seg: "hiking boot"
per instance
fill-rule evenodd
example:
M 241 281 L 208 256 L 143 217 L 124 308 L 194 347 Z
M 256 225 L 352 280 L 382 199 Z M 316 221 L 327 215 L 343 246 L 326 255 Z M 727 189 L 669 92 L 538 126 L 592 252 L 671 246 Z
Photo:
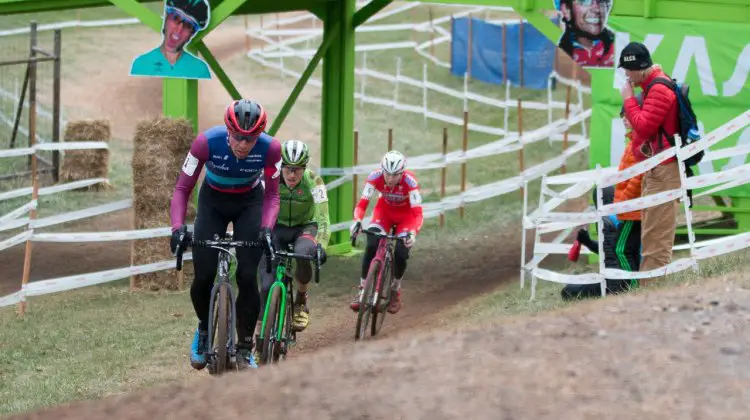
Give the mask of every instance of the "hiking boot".
M 308 326 L 309 322 L 309 310 L 306 304 L 302 303 L 303 304 L 296 304 L 294 308 L 293 320 L 292 327 L 296 332 L 300 332 L 304 330 Z
M 206 353 L 208 352 L 207 343 L 208 345 L 208 332 L 197 328 L 191 345 L 191 352 L 190 357 L 191 365 L 195 370 L 200 370 L 206 367 L 207 363 Z
M 392 294 L 391 301 L 387 309 L 389 313 L 394 314 L 398 312 L 401 308 L 402 305 L 401 300 L 401 293 L 400 289 L 398 290 L 392 290 L 391 292 Z

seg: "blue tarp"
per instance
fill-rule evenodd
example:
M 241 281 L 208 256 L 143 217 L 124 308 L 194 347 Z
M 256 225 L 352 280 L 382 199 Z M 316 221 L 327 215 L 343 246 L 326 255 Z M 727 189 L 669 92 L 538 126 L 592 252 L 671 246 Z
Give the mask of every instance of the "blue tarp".
M 494 84 L 504 84 L 503 47 L 503 25 L 489 23 L 473 17 L 471 25 L 472 31 L 471 78 Z M 524 87 L 536 89 L 546 89 L 549 76 L 553 70 L 556 45 L 548 39 L 530 24 L 525 22 L 523 26 L 524 55 L 523 62 L 523 81 Z M 468 36 L 469 18 L 456 18 L 453 23 L 452 34 L 451 73 L 462 78 L 468 69 Z M 520 86 L 520 71 L 519 36 L 521 24 L 506 24 L 505 54 L 507 58 L 507 78 L 513 86 Z M 552 23 L 557 23 L 557 19 L 552 19 Z

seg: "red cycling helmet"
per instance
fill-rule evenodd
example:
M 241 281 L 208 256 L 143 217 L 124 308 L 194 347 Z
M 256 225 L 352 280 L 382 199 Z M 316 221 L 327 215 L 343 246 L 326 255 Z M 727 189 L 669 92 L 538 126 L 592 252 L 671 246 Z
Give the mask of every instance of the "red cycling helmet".
M 226 109 L 224 119 L 225 124 L 230 134 L 240 139 L 251 138 L 255 138 L 265 131 L 267 120 L 267 116 L 263 107 L 259 104 L 251 100 L 243 99 L 231 102 Z

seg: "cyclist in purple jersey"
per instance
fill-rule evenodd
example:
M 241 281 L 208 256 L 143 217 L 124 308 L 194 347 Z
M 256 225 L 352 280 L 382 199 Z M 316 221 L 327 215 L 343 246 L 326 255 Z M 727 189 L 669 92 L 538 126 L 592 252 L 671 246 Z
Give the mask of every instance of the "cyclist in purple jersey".
M 242 241 L 260 240 L 264 245 L 266 237 L 270 238 L 279 210 L 279 182 L 281 163 L 281 146 L 279 141 L 264 132 L 267 122 L 267 116 L 262 106 L 250 100 L 233 101 L 227 108 L 224 116 L 225 124 L 208 129 L 196 137 L 185 160 L 176 185 L 170 208 L 172 235 L 170 246 L 173 254 L 179 244 L 179 229 L 184 225 L 188 199 L 205 165 L 206 174 L 200 190 L 193 237 L 197 240 L 211 240 L 215 233 L 223 236 L 232 221 L 235 239 Z M 236 252 L 238 263 L 236 278 L 239 291 L 236 302 L 237 312 L 238 353 L 237 362 L 240 368 L 257 366 L 253 356 L 253 331 L 259 314 L 260 300 L 257 282 L 257 270 L 262 251 L 258 248 L 238 248 Z M 206 365 L 210 296 L 217 270 L 218 250 L 196 246 L 193 251 L 194 280 L 191 287 L 191 298 L 199 323 L 191 347 L 191 365 L 196 369 L 203 369 Z

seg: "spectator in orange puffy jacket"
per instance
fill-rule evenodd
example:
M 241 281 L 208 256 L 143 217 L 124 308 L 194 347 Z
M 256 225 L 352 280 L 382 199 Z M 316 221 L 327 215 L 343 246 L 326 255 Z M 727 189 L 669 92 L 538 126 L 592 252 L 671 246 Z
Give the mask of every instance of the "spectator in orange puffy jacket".
M 663 84 L 655 84 L 649 88 L 650 84 L 657 78 L 669 78 L 658 65 L 653 64 L 649 51 L 643 44 L 632 42 L 622 50 L 618 66 L 624 69 L 629 81 L 621 89 L 626 117 L 632 127 L 634 134 L 630 147 L 637 161 L 641 161 L 670 147 L 668 136 L 673 137 L 678 131 L 677 99 L 673 91 Z M 642 210 L 642 256 L 639 271 L 648 271 L 663 268 L 671 262 L 679 205 L 676 199 L 670 202 L 647 208 Z M 645 173 L 642 180 L 642 197 L 680 188 L 681 184 L 678 164 L 675 158 L 671 158 Z M 643 91 L 643 103 L 640 107 L 633 93 L 633 86 L 639 86 Z M 639 284 L 644 285 L 651 282 L 643 278 Z M 660 276 L 648 280 L 659 280 Z
M 618 214 L 617 219 L 622 223 L 618 223 L 618 232 L 615 252 L 621 269 L 628 271 L 639 271 L 641 256 L 641 210 Z M 614 203 L 640 198 L 643 173 L 624 181 L 615 185 Z M 626 145 L 617 170 L 622 171 L 637 163 L 631 147 L 635 137 L 637 137 L 625 115 L 625 110 L 623 106 L 620 114 L 626 129 Z M 638 285 L 638 279 L 632 279 L 629 287 L 634 287 Z

